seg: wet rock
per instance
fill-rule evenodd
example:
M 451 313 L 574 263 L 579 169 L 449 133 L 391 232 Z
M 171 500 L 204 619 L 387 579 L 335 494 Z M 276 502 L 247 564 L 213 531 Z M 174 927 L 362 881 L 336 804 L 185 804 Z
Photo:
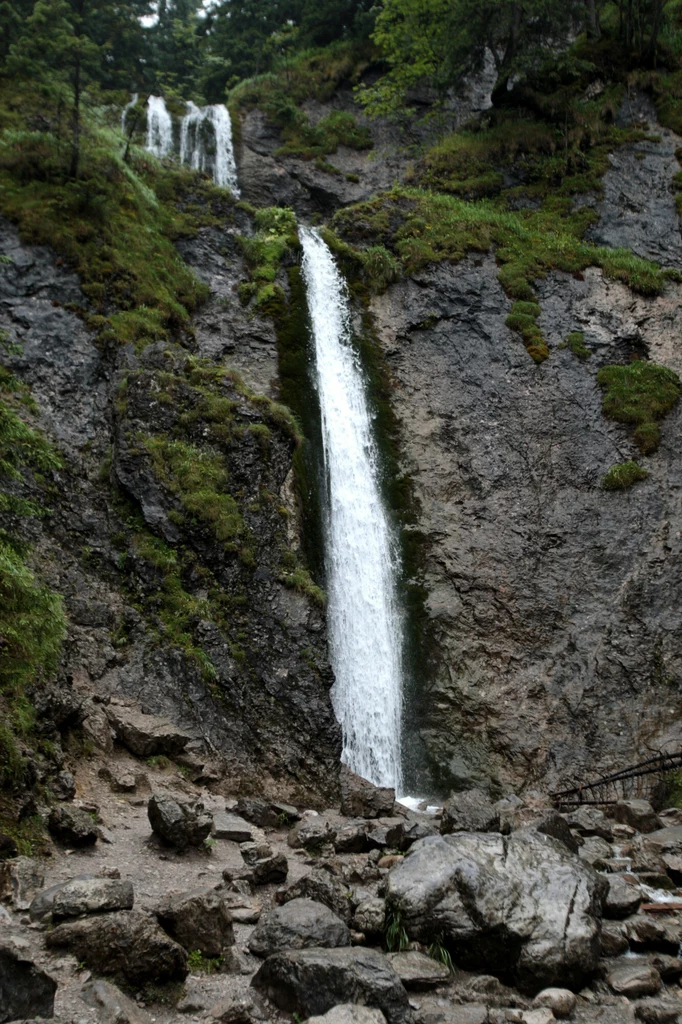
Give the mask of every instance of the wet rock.
M 603 812 L 594 807 L 586 806 L 581 806 L 566 816 L 566 821 L 570 828 L 585 837 L 598 836 L 608 842 L 613 841 L 613 829 L 612 824 Z
M 533 1008 L 547 1008 L 551 1010 L 555 1018 L 560 1019 L 566 1019 L 571 1017 L 576 1006 L 577 1002 L 575 994 L 568 989 L 554 988 L 548 988 L 538 993 L 533 1002 Z
M 386 917 L 386 905 L 384 899 L 372 898 L 357 905 L 353 918 L 354 928 L 368 936 L 375 936 L 383 935 Z
M 500 812 L 500 828 L 506 834 L 524 829 L 533 829 L 540 833 L 551 836 L 560 841 L 573 853 L 578 853 L 579 846 L 566 821 L 553 807 L 516 807 L 512 806 L 509 810 Z
M 103 979 L 95 979 L 86 983 L 81 990 L 81 997 L 85 1003 L 96 1011 L 98 1024 L 151 1024 L 152 1019 L 148 1013 L 122 992 L 118 987 Z
M 469 832 L 421 840 L 407 855 L 403 863 L 388 875 L 387 904 L 400 912 L 409 937 L 429 944 L 438 937 L 447 942 L 457 964 L 467 969 L 486 968 L 514 981 L 525 991 L 551 985 L 575 986 L 591 976 L 597 968 L 600 950 L 598 920 L 607 883 L 556 840 L 528 829 L 505 836 Z
M 632 999 L 655 994 L 660 990 L 662 982 L 659 972 L 649 964 L 643 963 L 636 963 L 619 967 L 609 973 L 606 980 L 614 992 Z
M 338 1004 L 356 1002 L 381 1009 L 389 1024 L 409 1024 L 413 1019 L 405 989 L 384 955 L 378 951 L 359 947 L 324 949 L 311 949 L 280 952 L 267 959 L 252 980 L 252 985 L 265 995 L 281 1009 L 307 1016 L 323 1014 Z
M 222 839 L 238 843 L 251 842 L 254 836 L 254 827 L 244 819 L 225 810 L 214 814 L 212 835 L 217 839 Z
M 415 842 L 428 836 L 438 834 L 439 829 L 436 823 L 432 821 L 412 821 L 408 820 L 404 825 L 402 835 L 399 839 L 396 847 L 402 851 L 408 850 Z
M 308 1024 L 385 1024 L 386 1018 L 379 1009 L 350 1003 L 336 1006 L 321 1016 L 316 1016 L 308 1018 Z
M 423 990 L 434 988 L 447 983 L 451 980 L 450 970 L 446 966 L 423 953 L 412 950 L 387 954 L 388 959 L 393 969 L 400 979 L 406 989 Z
M 676 954 L 679 949 L 681 935 L 680 920 L 678 915 L 656 914 L 649 914 L 640 912 L 624 922 L 625 931 L 633 948 L 644 948 L 655 949 L 665 953 Z
M 662 823 L 649 802 L 645 800 L 619 800 L 611 810 L 612 817 L 617 821 L 628 825 L 644 834 L 653 832 L 661 828 Z
M 98 836 L 98 828 L 96 823 L 87 811 L 67 804 L 53 808 L 48 820 L 48 827 L 51 833 L 62 843 L 74 846 L 87 846 L 96 843 Z
M 150 916 L 137 911 L 121 911 L 111 914 L 92 916 L 61 924 L 46 934 L 46 945 L 51 949 L 66 949 L 96 973 L 121 978 L 133 985 L 141 985 L 150 980 L 159 982 L 184 979 L 187 973 L 187 954 L 183 947 L 171 939 Z
M 629 941 L 622 925 L 618 925 L 604 920 L 602 924 L 600 940 L 602 955 L 606 957 L 616 957 L 627 951 L 629 947 Z
M 0 1022 L 14 1021 L 23 1018 L 32 1019 L 36 1017 L 52 1018 L 54 1014 L 54 1000 L 57 983 L 31 960 L 22 942 L 5 936 L 0 936 Z
M 52 916 L 55 921 L 87 914 L 132 909 L 134 901 L 133 884 L 129 881 L 110 879 L 90 878 L 92 879 L 75 879 L 59 887 L 52 897 Z
M 352 916 L 351 894 L 348 888 L 326 871 L 317 869 L 290 884 L 286 889 L 279 889 L 275 894 L 275 903 L 282 905 L 293 899 L 307 898 L 325 905 L 346 923 L 350 924 Z
M 317 850 L 328 844 L 333 844 L 336 837 L 336 830 L 327 819 L 322 816 L 317 816 L 300 821 L 289 833 L 287 841 L 289 846 L 293 848 L 303 848 L 311 850 Z
M 111 703 L 107 709 L 107 716 L 117 740 L 132 753 L 139 757 L 144 758 L 156 755 L 165 755 L 171 757 L 181 753 L 193 737 L 175 726 L 167 719 L 143 713 L 132 708 Z
M 35 858 L 20 856 L 13 859 L 0 863 L 0 898 L 9 898 L 15 909 L 20 910 L 28 909 L 32 901 L 44 885 L 44 868 Z
M 440 829 L 441 834 L 450 834 L 457 831 L 488 832 L 497 832 L 500 828 L 500 816 L 490 799 L 488 794 L 478 789 L 473 789 L 453 794 L 444 806 Z
M 295 899 L 282 906 L 274 909 L 263 915 L 248 942 L 248 948 L 254 954 L 260 957 L 266 957 L 285 949 L 300 949 L 312 947 L 334 948 L 350 945 L 350 934 L 347 925 L 325 905 L 308 899 Z
M 672 982 L 678 980 L 682 973 L 682 961 L 677 957 L 668 955 L 661 953 L 654 953 L 647 956 L 648 962 L 659 971 L 662 979 L 666 982 Z
M 203 955 L 210 957 L 220 956 L 226 947 L 233 945 L 235 941 L 231 913 L 224 895 L 214 889 L 167 895 L 156 908 L 156 916 L 163 929 L 176 941 L 188 951 L 200 950 Z
M 340 772 L 341 804 L 341 814 L 347 817 L 369 819 L 391 815 L 395 801 L 395 789 L 377 787 L 367 780 L 350 771 L 346 766 L 342 764 Z
M 192 804 L 182 803 L 169 796 L 154 794 L 148 802 L 148 816 L 153 831 L 167 844 L 181 850 L 201 846 L 210 834 L 212 826 L 212 816 L 204 811 L 203 803 Z
M 638 1001 L 635 1009 L 637 1019 L 645 1024 L 679 1024 L 681 1015 L 679 1000 L 668 1000 L 652 998 L 646 998 Z
M 605 866 L 606 862 L 610 859 L 613 851 L 609 844 L 604 840 L 597 836 L 592 836 L 585 839 L 578 852 L 579 857 L 587 863 L 598 868 Z
M 642 891 L 638 886 L 627 881 L 621 875 L 609 875 L 609 889 L 603 904 L 604 917 L 611 919 L 623 919 L 635 913 L 641 904 L 643 895 Z

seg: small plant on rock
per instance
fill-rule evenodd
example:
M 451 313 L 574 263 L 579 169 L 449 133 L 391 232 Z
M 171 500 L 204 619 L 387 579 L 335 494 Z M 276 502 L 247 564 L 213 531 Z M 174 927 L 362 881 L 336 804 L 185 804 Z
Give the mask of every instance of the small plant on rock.
M 452 973 L 454 973 L 454 966 L 451 955 L 443 940 L 443 936 L 439 934 L 430 945 L 427 952 L 430 957 L 445 966 Z
M 402 912 L 398 909 L 389 906 L 386 917 L 385 934 L 385 943 L 386 947 L 389 952 L 396 952 L 404 950 L 409 947 L 409 938 L 403 920 Z
M 194 973 L 213 974 L 218 972 L 222 966 L 223 962 L 223 957 L 212 958 L 206 956 L 199 950 L 193 950 L 188 955 L 188 966 L 190 973 Z
M 607 490 L 620 490 L 629 488 L 637 482 L 647 478 L 649 473 L 638 465 L 636 461 L 630 460 L 611 467 L 602 479 L 602 487 Z

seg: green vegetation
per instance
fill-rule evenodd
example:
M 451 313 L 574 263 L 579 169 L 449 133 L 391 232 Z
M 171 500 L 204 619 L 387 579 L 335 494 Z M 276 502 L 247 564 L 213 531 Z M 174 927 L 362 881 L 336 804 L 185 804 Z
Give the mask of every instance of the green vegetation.
M 253 300 L 253 308 L 263 314 L 276 314 L 285 302 L 284 290 L 275 282 L 284 259 L 290 249 L 299 247 L 296 218 L 292 210 L 287 208 L 270 207 L 255 211 L 255 234 L 249 238 L 241 237 L 240 241 L 250 272 L 250 281 L 241 283 L 239 291 L 241 302 L 246 305 Z
M 436 938 L 430 945 L 428 949 L 428 954 L 431 958 L 444 965 L 452 973 L 454 973 L 454 966 L 451 954 L 447 948 L 441 935 Z
M 575 330 L 567 335 L 563 344 L 580 360 L 584 361 L 590 358 L 592 354 L 585 344 L 584 339 L 584 334 Z
M 599 370 L 596 381 L 604 388 L 603 411 L 606 416 L 623 423 L 635 424 L 634 439 L 641 451 L 647 455 L 656 450 L 660 442 L 660 433 L 658 421 L 666 415 L 679 399 L 682 386 L 678 376 L 674 371 L 645 360 L 637 360 L 625 365 L 608 365 Z
M 648 472 L 638 465 L 636 461 L 630 460 L 622 463 L 616 464 L 609 469 L 602 479 L 602 487 L 607 490 L 623 490 L 648 477 Z
M 510 329 L 518 332 L 523 339 L 529 353 L 536 363 L 540 363 L 549 356 L 549 349 L 546 341 L 537 323 L 537 318 L 540 313 L 540 308 L 537 303 L 526 301 L 518 301 L 513 304 L 511 312 L 505 322 Z
M 213 974 L 218 972 L 222 966 L 224 957 L 211 958 L 205 955 L 199 950 L 192 950 L 188 956 L 188 967 L 191 973 Z
M 384 935 L 384 940 L 386 948 L 389 952 L 398 952 L 409 948 L 409 937 L 405 928 L 401 911 L 390 906 L 387 908 Z

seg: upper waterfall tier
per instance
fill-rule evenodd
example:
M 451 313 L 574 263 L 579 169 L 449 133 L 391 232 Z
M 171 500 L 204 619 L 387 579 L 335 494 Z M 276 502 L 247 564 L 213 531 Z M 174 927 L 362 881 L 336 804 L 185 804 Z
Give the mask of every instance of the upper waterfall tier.
M 160 159 L 173 152 L 173 129 L 171 116 L 162 97 L 149 96 L 147 106 L 147 131 L 146 148 Z
M 329 249 L 315 230 L 303 228 L 300 232 L 304 253 L 303 269 L 314 336 L 316 381 L 320 402 L 327 491 L 325 534 L 329 627 L 332 663 L 336 678 L 332 693 L 333 706 L 343 730 L 343 761 L 354 771 L 378 785 L 401 787 L 402 623 L 396 598 L 397 557 L 387 513 L 378 485 L 378 463 L 362 371 L 351 343 L 349 302 L 346 287 Z
M 237 171 L 233 146 L 231 121 L 229 113 L 224 104 L 217 104 L 199 108 L 190 101 L 187 105 L 187 112 L 181 121 L 179 134 L 180 146 L 179 154 L 180 162 L 200 171 L 211 174 L 216 185 L 230 189 L 235 195 L 239 196 Z M 173 120 L 162 97 L 150 96 L 148 100 L 146 148 L 160 159 L 170 155 L 175 151 Z M 122 124 L 124 125 L 126 112 L 132 104 L 128 104 L 123 114 Z

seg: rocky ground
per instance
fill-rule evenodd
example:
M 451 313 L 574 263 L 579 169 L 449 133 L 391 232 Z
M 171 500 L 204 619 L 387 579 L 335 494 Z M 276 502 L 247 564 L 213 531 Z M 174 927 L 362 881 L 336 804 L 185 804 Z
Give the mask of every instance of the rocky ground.
M 329 1024 L 504 1024 L 549 1024 L 556 1019 L 611 1024 L 639 1020 L 649 1024 L 682 1022 L 682 960 L 677 957 L 682 931 L 682 812 L 672 808 L 657 815 L 645 800 L 622 801 L 603 811 L 585 806 L 561 814 L 538 792 L 493 802 L 478 790 L 458 794 L 434 814 L 408 810 L 387 790 L 379 790 L 342 768 L 342 806 L 321 813 L 257 798 L 231 799 L 228 782 L 182 729 L 122 702 L 101 705 L 110 744 L 102 733 L 93 753 L 61 776 L 62 800 L 44 813 L 52 840 L 47 857 L 21 857 L 6 839 L 0 873 L 0 1021 L 54 1016 L 61 1024 L 144 1024 L 206 1019 L 225 1022 L 296 1021 L 328 1013 Z

